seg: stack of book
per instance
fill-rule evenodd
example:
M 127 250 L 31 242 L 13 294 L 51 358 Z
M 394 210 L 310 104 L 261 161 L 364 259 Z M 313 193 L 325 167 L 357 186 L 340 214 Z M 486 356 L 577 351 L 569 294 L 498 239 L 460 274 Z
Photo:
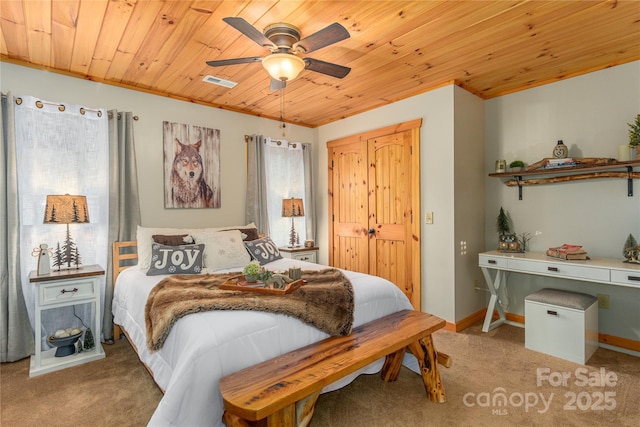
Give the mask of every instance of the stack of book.
M 570 158 L 562 158 L 558 159 L 547 159 L 544 166 L 545 169 L 556 168 L 571 167 L 576 166 L 576 163 L 574 159 Z
M 589 259 L 586 252 L 582 246 L 575 245 L 563 244 L 562 246 L 549 248 L 546 252 L 547 256 L 567 260 L 584 260 Z

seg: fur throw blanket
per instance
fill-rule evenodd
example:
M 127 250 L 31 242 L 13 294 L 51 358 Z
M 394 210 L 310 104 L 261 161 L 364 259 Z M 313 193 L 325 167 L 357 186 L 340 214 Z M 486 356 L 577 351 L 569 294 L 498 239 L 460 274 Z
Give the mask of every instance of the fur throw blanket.
M 148 349 L 153 352 L 161 349 L 175 321 L 189 314 L 212 310 L 253 310 L 270 312 L 292 316 L 333 336 L 342 336 L 350 334 L 353 322 L 354 300 L 353 290 L 350 280 L 338 269 L 324 269 L 318 271 L 308 270 L 302 271 L 302 279 L 306 280 L 307 284 L 288 294 L 280 295 L 218 289 L 226 279 L 241 273 L 194 275 L 176 275 L 165 278 L 155 286 L 149 294 L 145 308 L 145 317 Z

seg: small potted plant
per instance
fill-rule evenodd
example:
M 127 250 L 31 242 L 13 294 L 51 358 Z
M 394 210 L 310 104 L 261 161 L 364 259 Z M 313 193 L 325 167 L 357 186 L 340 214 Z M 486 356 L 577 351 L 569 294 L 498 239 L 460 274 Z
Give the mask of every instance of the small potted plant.
M 264 271 L 263 269 L 257 261 L 252 261 L 244 267 L 242 272 L 244 276 L 246 282 L 253 283 L 257 281 L 263 273 Z
M 628 123 L 629 129 L 629 146 L 632 151 L 631 160 L 640 159 L 640 113 L 636 117 L 636 118 L 634 123 Z M 635 156 L 632 154 L 635 150 Z
M 512 172 L 518 172 L 522 171 L 525 166 L 524 162 L 520 160 L 515 160 L 511 162 L 509 166 Z

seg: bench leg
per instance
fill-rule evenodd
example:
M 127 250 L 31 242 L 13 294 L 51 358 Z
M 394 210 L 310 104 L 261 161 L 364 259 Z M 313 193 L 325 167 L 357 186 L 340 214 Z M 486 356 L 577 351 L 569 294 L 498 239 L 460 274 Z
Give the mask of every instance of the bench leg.
M 296 427 L 304 427 L 308 426 L 310 422 L 314 412 L 315 404 L 320 394 L 320 389 L 311 395 L 297 402 L 296 403 Z
M 437 356 L 431 335 L 428 335 L 409 345 L 411 351 L 417 359 L 419 364 L 421 373 L 427 394 L 431 401 L 442 403 L 446 401 L 446 395 L 439 372 Z
M 295 411 L 297 405 L 293 404 L 287 406 L 276 412 L 272 414 L 267 417 L 267 427 L 296 427 L 296 416 Z
M 227 411 L 225 411 L 222 418 L 224 423 L 227 427 L 251 427 L 251 424 L 247 421 Z
M 381 377 L 385 382 L 389 382 L 396 381 L 400 372 L 400 368 L 401 368 L 406 350 L 406 347 L 393 353 L 386 356 L 384 364 L 381 373 Z

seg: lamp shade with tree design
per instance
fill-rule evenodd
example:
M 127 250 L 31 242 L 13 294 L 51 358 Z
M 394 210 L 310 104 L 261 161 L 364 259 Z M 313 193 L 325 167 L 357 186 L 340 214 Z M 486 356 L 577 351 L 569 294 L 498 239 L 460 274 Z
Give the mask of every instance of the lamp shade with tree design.
M 291 217 L 291 227 L 289 243 L 289 247 L 292 248 L 299 244 L 299 237 L 295 231 L 294 224 L 294 217 L 304 217 L 304 209 L 303 202 L 301 198 L 290 198 L 288 199 L 283 199 L 282 212 L 282 217 Z
M 81 264 L 81 258 L 76 245 L 70 235 L 69 224 L 85 224 L 90 222 L 86 196 L 64 194 L 66 195 L 48 195 L 46 199 L 46 204 L 43 224 L 67 224 L 66 236 L 63 245 L 58 244 L 54 251 L 53 260 L 53 265 L 60 269 L 65 263 L 69 269 L 72 265 L 78 268 Z

